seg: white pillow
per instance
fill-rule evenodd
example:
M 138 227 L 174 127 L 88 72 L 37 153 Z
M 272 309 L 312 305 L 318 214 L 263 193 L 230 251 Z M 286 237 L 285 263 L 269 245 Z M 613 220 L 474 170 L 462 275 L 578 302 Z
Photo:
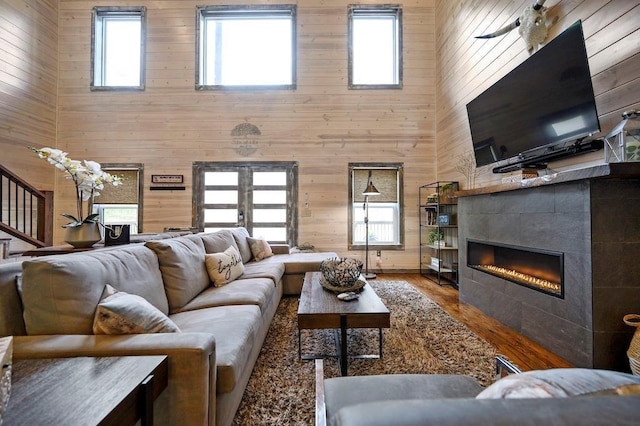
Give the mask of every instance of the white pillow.
M 163 333 L 180 332 L 179 327 L 163 313 L 145 299 L 139 296 L 118 291 L 107 283 L 103 297 L 97 307 L 94 319 L 93 330 L 94 334 L 107 334 L 111 335 L 128 334 Z
M 223 252 L 207 254 L 205 256 L 205 265 L 210 279 L 216 287 L 222 286 L 234 280 L 242 275 L 244 271 L 244 267 L 240 253 L 232 245 Z
M 538 370 L 505 376 L 488 387 L 476 396 L 477 399 L 528 398 L 547 398 L 570 397 L 585 395 L 598 395 L 637 394 L 640 390 L 640 377 L 615 371 L 579 368 L 558 368 L 546 370 Z
M 249 244 L 253 257 L 258 261 L 268 257 L 273 256 L 273 252 L 268 242 L 263 238 L 258 238 L 246 237 Z

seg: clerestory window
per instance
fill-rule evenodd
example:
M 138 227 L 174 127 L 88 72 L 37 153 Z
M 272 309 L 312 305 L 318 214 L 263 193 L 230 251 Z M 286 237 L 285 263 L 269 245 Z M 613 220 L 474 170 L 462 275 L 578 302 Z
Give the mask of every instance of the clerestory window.
M 92 13 L 92 37 L 91 90 L 144 90 L 146 27 L 146 7 L 94 7 Z
M 402 8 L 398 5 L 348 5 L 348 35 L 349 39 L 348 54 L 348 83 L 349 89 L 397 89 L 402 88 Z
M 196 90 L 212 90 L 240 88 L 296 89 L 296 5 L 251 5 L 249 6 L 203 6 L 197 8 L 197 45 Z

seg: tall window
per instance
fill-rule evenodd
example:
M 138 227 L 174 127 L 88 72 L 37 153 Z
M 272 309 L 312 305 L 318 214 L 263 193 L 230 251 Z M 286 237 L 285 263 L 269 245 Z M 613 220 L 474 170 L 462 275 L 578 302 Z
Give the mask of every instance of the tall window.
M 295 89 L 296 84 L 296 5 L 252 5 L 250 6 L 205 6 L 197 8 L 197 50 L 196 89 L 253 88 L 261 87 L 270 88 Z
M 348 76 L 350 89 L 379 89 L 402 88 L 402 8 L 398 5 L 349 5 L 348 10 L 348 30 L 349 38 L 348 59 L 349 63 Z
M 348 234 L 350 250 L 364 249 L 366 236 L 365 215 L 368 211 L 369 233 L 369 248 L 376 250 L 403 249 L 404 245 L 403 180 L 403 163 L 349 163 L 349 227 Z M 366 208 L 364 191 L 369 181 L 369 174 L 373 184 L 379 192 L 379 195 L 368 196 L 368 210 Z
M 145 42 L 146 26 L 146 7 L 93 7 L 92 32 L 91 90 L 144 90 L 144 85 Z
M 249 162 L 245 163 L 227 162 L 196 162 L 193 167 L 194 179 L 194 226 L 204 231 L 211 232 L 221 229 L 242 226 L 246 228 L 252 236 L 263 237 L 273 243 L 287 243 L 293 246 L 297 244 L 297 162 Z

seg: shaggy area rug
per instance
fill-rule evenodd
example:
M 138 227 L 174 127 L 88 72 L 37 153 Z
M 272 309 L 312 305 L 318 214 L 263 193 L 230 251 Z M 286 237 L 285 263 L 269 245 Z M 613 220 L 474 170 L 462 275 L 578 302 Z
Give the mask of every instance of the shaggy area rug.
M 406 282 L 377 280 L 369 283 L 391 312 L 391 328 L 384 330 L 383 358 L 379 359 L 350 359 L 348 373 L 354 375 L 409 373 L 464 374 L 474 377 L 485 386 L 494 381 L 496 349 L 449 315 L 436 304 Z M 280 304 L 234 420 L 234 425 L 313 425 L 315 405 L 315 370 L 314 361 L 299 360 L 297 342 L 297 298 L 283 298 Z M 335 353 L 334 333 L 329 330 L 304 330 L 302 334 L 303 353 Z M 349 354 L 367 354 L 378 353 L 378 330 L 357 329 L 348 331 Z M 340 376 L 339 367 L 336 359 L 324 359 L 324 374 L 326 378 Z

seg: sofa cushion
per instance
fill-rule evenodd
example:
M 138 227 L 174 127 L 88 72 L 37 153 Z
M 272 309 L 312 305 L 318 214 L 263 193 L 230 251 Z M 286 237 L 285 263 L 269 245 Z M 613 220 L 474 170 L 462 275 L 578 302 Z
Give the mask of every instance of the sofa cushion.
M 268 242 L 263 238 L 259 238 L 247 237 L 248 242 L 252 253 L 253 258 L 257 261 L 259 261 L 274 255 L 274 254 Z
M 285 264 L 278 262 L 273 262 L 265 263 L 264 261 L 258 262 L 252 262 L 244 265 L 244 271 L 240 279 L 263 278 L 268 278 L 272 280 L 273 284 L 279 283 L 282 278 L 285 271 Z
M 205 254 L 205 265 L 210 279 L 215 287 L 220 287 L 232 281 L 241 276 L 244 271 L 244 266 L 238 250 L 232 246 L 229 246 L 224 252 Z
M 319 271 L 320 263 L 324 260 L 330 258 L 337 257 L 336 253 L 330 252 L 319 252 L 315 253 L 302 253 L 280 254 L 265 259 L 260 263 L 269 263 L 273 262 L 278 263 L 283 263 L 285 267 L 285 274 L 298 274 L 315 271 Z
M 198 234 L 203 241 L 206 253 L 215 253 L 222 252 L 231 246 L 239 251 L 237 244 L 233 235 L 231 231 L 227 229 L 215 232 L 207 233 L 202 233 Z
M 171 313 L 177 311 L 205 289 L 210 286 L 210 281 L 204 262 L 205 254 L 204 245 L 201 237 L 196 234 L 171 239 L 145 242 L 145 245 L 154 251 L 157 255 Z
M 245 227 L 239 227 L 231 229 L 231 230 L 237 245 L 240 253 L 245 264 L 252 260 L 252 254 L 247 237 L 251 237 Z
M 210 308 L 206 308 L 174 314 L 169 316 L 183 332 L 202 332 L 214 334 L 216 341 L 216 356 L 217 376 L 216 385 L 217 393 L 226 393 L 232 391 L 246 366 L 252 349 L 255 344 L 262 321 L 260 307 L 253 305 L 235 305 Z
M 24 307 L 24 316 L 27 333 L 31 335 L 50 334 L 92 334 L 95 309 L 101 299 L 104 288 L 108 283 L 123 291 L 143 297 L 164 314 L 168 313 L 168 303 L 164 288 L 157 257 L 152 251 L 142 245 L 133 244 L 116 248 L 78 253 L 43 257 L 23 262 L 22 288 Z
M 530 371 L 520 374 L 508 375 L 494 383 L 477 395 L 477 399 L 513 398 L 552 398 L 599 394 L 608 394 L 613 395 L 627 393 L 640 393 L 640 377 L 624 373 L 612 371 L 581 368 L 559 368 L 555 369 Z
M 94 334 L 131 334 L 180 332 L 179 328 L 164 314 L 140 296 L 118 291 L 107 284 L 104 297 L 97 306 L 93 327 Z
M 218 306 L 241 305 L 255 305 L 259 306 L 261 310 L 265 307 L 275 290 L 273 283 L 270 278 L 255 278 L 251 279 L 241 279 L 235 280 L 224 286 L 220 287 L 210 287 L 197 296 L 180 310 L 180 312 Z

